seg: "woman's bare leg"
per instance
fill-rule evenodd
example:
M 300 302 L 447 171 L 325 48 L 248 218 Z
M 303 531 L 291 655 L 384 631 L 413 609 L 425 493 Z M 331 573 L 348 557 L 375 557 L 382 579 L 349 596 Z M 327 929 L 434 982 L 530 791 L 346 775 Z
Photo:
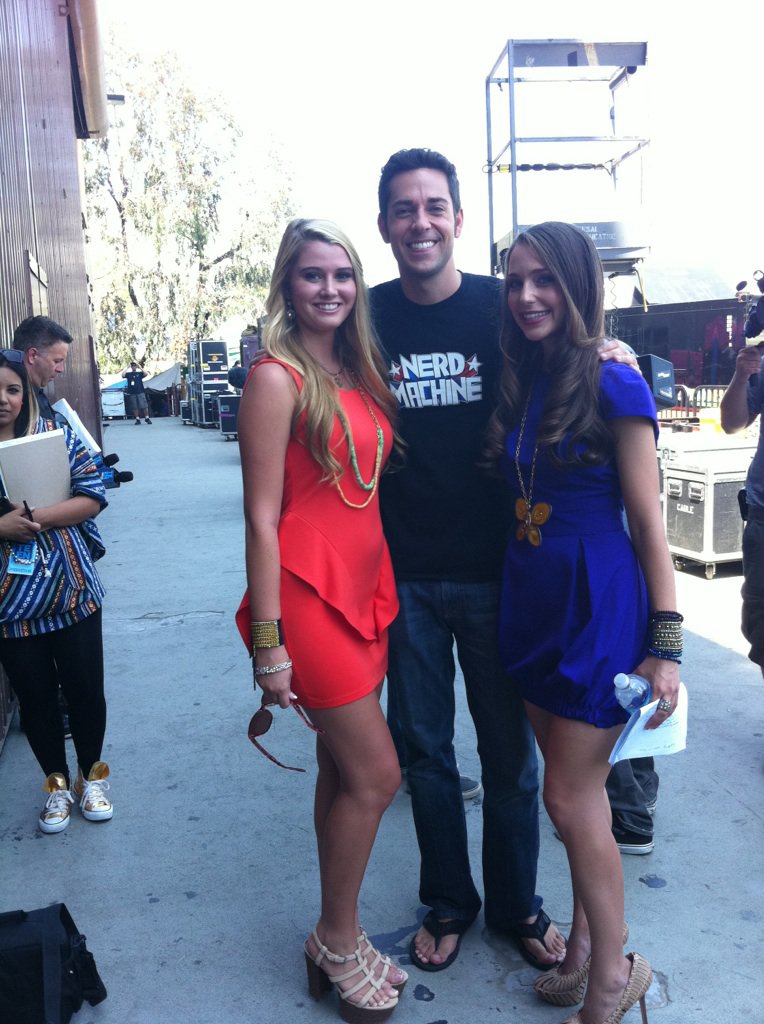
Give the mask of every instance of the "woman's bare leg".
M 316 930 L 323 943 L 336 954 L 347 955 L 356 949 L 360 928 L 358 920 L 358 898 L 366 867 L 382 815 L 396 794 L 401 779 L 397 756 L 379 701 L 378 693 L 374 692 L 353 703 L 332 709 L 310 709 L 311 720 L 324 732 L 318 739 L 319 778 L 317 785 L 314 815 L 318 846 L 321 883 L 321 913 Z M 394 989 L 386 984 L 382 990 L 383 995 L 394 995 Z M 327 964 L 333 973 L 342 973 L 344 968 Z M 309 947 L 313 953 L 314 940 L 309 939 Z
M 609 769 L 608 757 L 620 729 L 599 729 L 586 723 L 552 715 L 532 705 L 526 707 L 544 757 L 544 803 L 565 845 L 571 872 L 574 897 L 574 914 L 568 953 L 560 969 L 565 973 L 582 965 L 591 948 L 592 961 L 584 1005 L 580 1013 L 585 1024 L 601 1024 L 618 1004 L 628 978 L 630 965 L 623 955 L 624 896 L 622 867 L 619 852 L 612 835 L 610 810 L 604 787 Z

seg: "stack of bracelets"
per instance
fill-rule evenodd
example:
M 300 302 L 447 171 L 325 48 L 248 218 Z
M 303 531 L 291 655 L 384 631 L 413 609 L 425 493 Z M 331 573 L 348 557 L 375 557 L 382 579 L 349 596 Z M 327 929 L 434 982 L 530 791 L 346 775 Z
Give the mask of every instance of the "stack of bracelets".
M 253 668 L 255 679 L 260 676 L 273 674 L 292 668 L 292 661 L 288 660 L 269 666 L 256 666 L 254 660 L 255 652 L 259 649 L 274 648 L 283 645 L 284 641 L 280 619 L 264 621 L 252 621 L 251 626 L 251 632 L 253 656 Z
M 658 611 L 650 613 L 648 625 L 648 654 L 664 660 L 668 660 L 681 663 L 683 651 L 683 635 L 682 628 L 683 616 L 677 612 L 667 611 Z

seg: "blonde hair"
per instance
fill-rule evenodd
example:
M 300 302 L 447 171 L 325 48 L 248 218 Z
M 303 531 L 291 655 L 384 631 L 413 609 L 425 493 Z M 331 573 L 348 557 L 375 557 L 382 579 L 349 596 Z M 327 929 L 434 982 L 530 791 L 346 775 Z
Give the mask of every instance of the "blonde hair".
M 28 381 L 27 386 L 29 394 L 29 401 L 28 405 L 29 411 L 29 421 L 26 428 L 25 434 L 30 435 L 34 432 L 36 423 L 39 418 L 40 414 L 39 406 L 35 392 Z
M 293 419 L 293 432 L 298 417 L 304 410 L 307 445 L 311 454 L 325 471 L 327 478 L 340 478 L 344 469 L 331 450 L 330 441 L 336 417 L 341 411 L 335 388 L 320 365 L 303 346 L 298 321 L 288 317 L 288 293 L 289 279 L 303 246 L 312 240 L 342 247 L 347 254 L 353 270 L 357 292 L 353 309 L 336 334 L 337 356 L 342 366 L 357 377 L 391 422 L 395 422 L 398 406 L 386 383 L 386 368 L 371 323 L 367 288 L 364 281 L 362 264 L 350 240 L 336 224 L 325 220 L 297 218 L 289 223 L 280 244 L 273 271 L 266 306 L 267 319 L 263 332 L 263 343 L 266 353 L 295 369 L 303 379 Z

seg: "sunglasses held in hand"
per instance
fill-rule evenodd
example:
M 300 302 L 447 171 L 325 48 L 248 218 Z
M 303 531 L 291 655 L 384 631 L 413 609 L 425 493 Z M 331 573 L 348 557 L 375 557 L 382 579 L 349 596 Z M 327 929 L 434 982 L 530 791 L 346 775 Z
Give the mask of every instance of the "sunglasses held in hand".
M 288 766 L 275 759 L 257 740 L 267 733 L 273 722 L 273 715 L 269 706 L 262 706 L 251 718 L 248 729 L 248 737 L 255 747 L 272 762 L 283 769 L 301 772 L 306 772 L 303 768 Z M 306 714 L 296 700 L 291 700 L 290 703 L 303 721 L 311 730 L 318 734 L 322 734 L 323 730 L 313 725 L 308 718 Z

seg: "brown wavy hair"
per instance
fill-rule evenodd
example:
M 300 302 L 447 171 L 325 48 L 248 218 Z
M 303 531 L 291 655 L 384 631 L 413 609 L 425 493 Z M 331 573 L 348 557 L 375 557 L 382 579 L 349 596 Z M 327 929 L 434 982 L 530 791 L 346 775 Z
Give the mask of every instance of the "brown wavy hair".
M 590 237 L 573 225 L 552 221 L 535 225 L 518 234 L 507 253 L 507 260 L 516 246 L 526 246 L 554 277 L 562 293 L 566 309 L 564 336 L 546 367 L 552 378 L 542 415 L 538 436 L 539 447 L 545 447 L 553 462 L 594 464 L 607 461 L 613 450 L 611 435 L 599 411 L 599 387 L 601 368 L 598 349 L 605 336 L 603 271 L 597 251 Z M 533 382 L 542 369 L 544 360 L 543 347 L 525 337 L 507 307 L 509 278 L 505 281 L 500 344 L 504 357 L 498 404 L 487 428 L 486 464 L 495 471 L 503 453 L 507 432 L 521 420 Z M 584 451 L 577 453 L 577 445 L 581 445 Z

